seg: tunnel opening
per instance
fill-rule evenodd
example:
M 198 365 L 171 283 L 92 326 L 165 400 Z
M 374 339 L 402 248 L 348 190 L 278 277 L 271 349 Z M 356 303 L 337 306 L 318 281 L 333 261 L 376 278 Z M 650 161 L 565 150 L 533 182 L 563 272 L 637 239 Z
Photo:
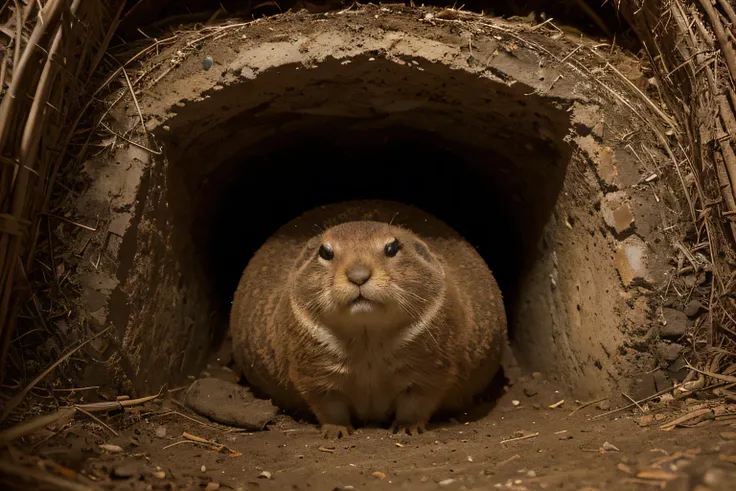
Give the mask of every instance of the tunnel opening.
M 182 282 L 205 285 L 207 306 L 212 344 L 216 349 L 226 333 L 232 296 L 249 258 L 279 227 L 316 206 L 358 199 L 390 200 L 416 206 L 446 222 L 475 246 L 493 272 L 503 292 L 512 340 L 516 337 L 520 306 L 525 308 L 523 280 L 544 253 L 538 246 L 564 184 L 573 149 L 566 140 L 571 130 L 569 103 L 539 96 L 525 84 L 507 84 L 422 60 L 423 71 L 417 71 L 411 61 L 404 64 L 365 56 L 353 58 L 347 69 L 336 60 L 329 60 L 306 73 L 310 80 L 280 92 L 274 87 L 283 84 L 283 70 L 261 73 L 256 84 L 239 84 L 217 90 L 200 102 L 197 114 L 184 108 L 171 123 L 180 118 L 187 123 L 167 132 L 169 152 L 169 202 L 173 211 L 174 251 L 183 263 L 197 265 L 182 272 Z M 269 102 L 257 101 L 257 87 L 268 87 Z M 392 77 L 404 81 L 398 90 L 389 87 Z M 535 312 L 532 317 L 539 322 L 550 314 Z M 364 92 L 371 85 L 378 95 Z M 547 329 L 544 324 L 524 329 Z
M 327 123 L 296 134 L 281 134 L 252 149 L 246 149 L 231 161 L 223 163 L 194 197 L 196 213 L 192 218 L 193 241 L 204 266 L 220 319 L 227 319 L 233 294 L 248 260 L 270 235 L 290 220 L 315 207 L 358 199 L 376 199 L 396 201 L 417 206 L 446 222 L 465 237 L 479 252 L 494 273 L 504 294 L 512 338 L 519 279 L 534 258 L 537 243 L 564 181 L 566 165 L 558 149 L 543 141 L 525 143 L 544 157 L 534 163 L 542 170 L 536 172 L 492 149 L 479 149 L 405 126 L 341 132 L 342 123 Z M 318 233 L 323 224 L 316 223 L 314 233 Z M 518 188 L 509 185 L 518 179 Z

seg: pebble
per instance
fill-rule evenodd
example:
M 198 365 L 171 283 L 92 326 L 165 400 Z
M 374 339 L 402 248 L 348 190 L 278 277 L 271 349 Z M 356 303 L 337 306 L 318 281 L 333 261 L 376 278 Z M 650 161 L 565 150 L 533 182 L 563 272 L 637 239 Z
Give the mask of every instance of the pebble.
M 166 427 L 162 426 L 158 426 L 155 431 L 156 436 L 159 438 L 165 438 L 167 434 L 167 430 Z
M 456 482 L 456 480 L 451 478 L 440 481 L 438 484 L 441 486 L 447 486 Z
M 664 342 L 661 341 L 656 344 L 656 348 L 657 352 L 662 359 L 667 362 L 673 362 L 677 360 L 683 350 L 683 346 L 681 344 Z
M 675 340 L 685 335 L 690 325 L 690 321 L 685 313 L 669 308 L 663 308 L 663 315 L 667 324 L 660 328 L 660 337 Z
M 511 401 L 512 405 L 517 406 L 521 405 L 519 400 L 513 400 Z
M 534 470 L 530 470 L 527 472 L 527 476 L 532 478 L 536 477 L 536 472 Z
M 203 70 L 208 71 L 212 66 L 214 62 L 214 60 L 212 56 L 208 55 L 203 59 L 202 64 Z
M 258 477 L 264 479 L 271 479 L 272 475 L 271 472 L 266 471 L 262 471 L 259 475 Z
M 152 472 L 152 474 L 153 476 L 159 479 L 164 479 L 166 475 L 164 471 L 156 471 Z
M 204 464 L 200 467 L 202 468 L 200 469 L 202 473 L 206 472 L 206 470 L 207 470 L 205 465 Z
M 125 463 L 115 467 L 113 471 L 113 476 L 120 478 L 129 478 L 134 476 L 139 473 L 139 467 L 138 463 Z
M 609 400 L 605 400 L 600 402 L 599 402 L 596 407 L 600 410 L 605 411 L 607 411 L 611 409 L 611 405 Z
M 685 315 L 691 318 L 697 317 L 704 309 L 703 305 L 697 300 L 691 300 L 687 305 L 684 310 Z
M 532 397 L 536 395 L 537 395 L 538 391 L 530 387 L 525 387 L 523 390 L 524 394 L 528 397 Z
M 117 445 L 109 444 L 100 444 L 99 447 L 104 450 L 110 453 L 118 453 L 123 452 L 123 448 Z
M 604 450 L 608 451 L 612 451 L 619 452 L 620 450 L 614 445 L 606 441 L 606 442 L 603 443 L 602 448 Z
M 205 488 L 205 491 L 215 491 L 219 489 L 220 488 L 220 484 L 216 482 L 212 481 L 207 484 Z
M 384 479 L 386 478 L 386 474 L 382 472 L 378 471 L 376 471 L 372 473 L 372 476 L 377 478 L 380 479 Z

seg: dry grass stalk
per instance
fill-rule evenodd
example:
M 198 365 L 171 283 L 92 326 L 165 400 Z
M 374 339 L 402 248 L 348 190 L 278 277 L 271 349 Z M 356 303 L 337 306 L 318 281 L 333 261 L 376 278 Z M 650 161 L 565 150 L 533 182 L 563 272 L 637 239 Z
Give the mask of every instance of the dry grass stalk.
M 65 146 L 72 131 L 65 119 L 77 112 L 80 98 L 76 96 L 84 91 L 110 39 L 125 2 L 121 0 L 103 0 L 96 2 L 84 2 L 80 0 L 51 0 L 44 2 L 13 2 L 16 9 L 10 9 L 17 32 L 13 50 L 5 51 L 0 78 L 9 84 L 0 104 L 0 154 L 8 164 L 0 167 L 0 213 L 6 226 L 0 227 L 0 375 L 4 375 L 16 317 L 28 293 L 18 286 L 26 281 L 19 273 L 19 265 L 31 266 L 41 218 L 39 213 L 48 201 L 63 152 L 53 150 Z

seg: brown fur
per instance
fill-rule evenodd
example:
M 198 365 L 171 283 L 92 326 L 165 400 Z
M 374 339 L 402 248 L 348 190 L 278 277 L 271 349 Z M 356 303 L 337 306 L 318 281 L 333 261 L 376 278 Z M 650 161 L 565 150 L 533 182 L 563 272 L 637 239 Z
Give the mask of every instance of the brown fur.
M 458 410 L 487 386 L 499 368 L 502 350 L 506 340 L 506 320 L 501 294 L 489 269 L 476 250 L 445 224 L 418 209 L 392 202 L 348 202 L 310 211 L 280 229 L 257 252 L 246 267 L 234 299 L 230 320 L 235 359 L 250 383 L 271 396 L 276 404 L 291 409 L 308 409 L 316 415 L 327 437 L 349 434 L 352 420 L 384 422 L 394 415 L 394 430 L 421 431 L 436 410 Z M 349 281 L 347 273 L 357 267 L 368 268 L 372 276 L 361 287 Z M 402 247 L 395 257 L 387 257 L 383 247 L 397 238 Z M 329 261 L 319 256 L 320 245 L 329 243 L 335 256 Z M 352 304 L 358 293 L 369 300 L 365 313 Z M 316 226 L 326 227 L 321 234 Z

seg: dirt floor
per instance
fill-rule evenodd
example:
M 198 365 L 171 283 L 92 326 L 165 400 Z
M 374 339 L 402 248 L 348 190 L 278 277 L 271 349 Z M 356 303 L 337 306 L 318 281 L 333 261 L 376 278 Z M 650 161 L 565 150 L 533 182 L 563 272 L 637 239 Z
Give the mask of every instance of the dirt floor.
M 606 415 L 611 403 L 603 400 L 579 409 L 582 403 L 571 400 L 540 374 L 523 377 L 492 405 L 479 405 L 472 414 L 432 425 L 427 433 L 416 437 L 388 435 L 386 428 L 362 428 L 350 437 L 336 441 L 324 440 L 315 426 L 279 414 L 265 431 L 248 433 L 208 422 L 170 398 L 153 401 L 102 420 L 106 427 L 81 415 L 71 426 L 58 433 L 40 434 L 3 457 L 50 471 L 76 477 L 77 481 L 107 489 L 370 489 L 396 487 L 411 489 L 546 489 L 631 490 L 659 488 L 670 490 L 725 490 L 736 481 L 736 421 L 726 414 L 736 412 L 736 408 L 695 400 L 675 401 L 662 408 L 645 404 L 640 408 Z M 700 416 L 682 423 L 697 428 L 677 427 L 666 432 L 660 427 L 696 410 Z M 711 482 L 709 487 L 696 488 L 697 479 Z M 197 437 L 216 444 L 193 442 Z M 30 489 L 16 483 L 12 489 Z M 22 457 L 32 451 L 39 457 Z

